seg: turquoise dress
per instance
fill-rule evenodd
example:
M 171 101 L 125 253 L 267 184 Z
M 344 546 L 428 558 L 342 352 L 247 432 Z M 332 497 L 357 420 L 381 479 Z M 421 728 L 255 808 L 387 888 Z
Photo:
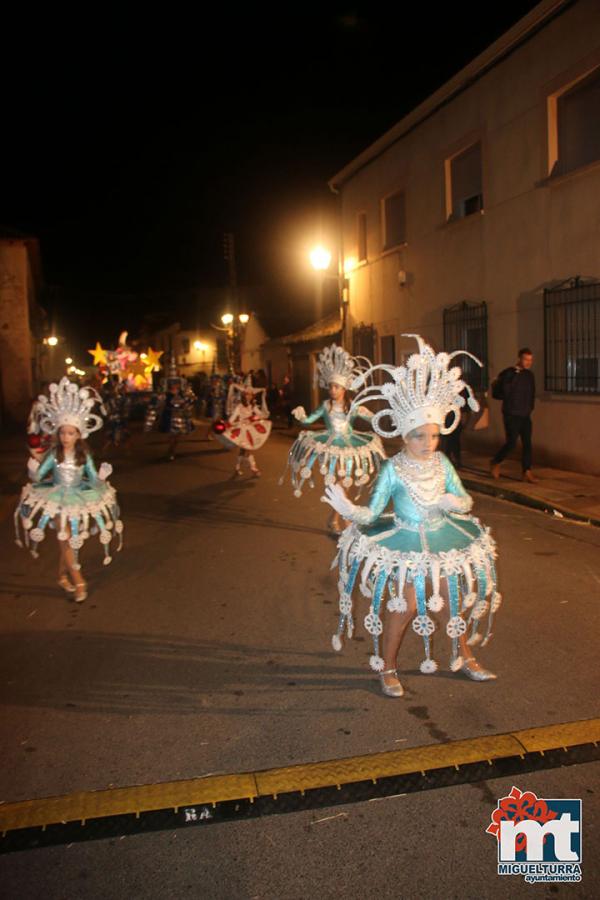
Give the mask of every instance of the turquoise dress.
M 88 455 L 84 465 L 77 465 L 74 456 L 58 463 L 55 450 L 50 450 L 39 467 L 32 482 L 24 486 L 15 514 L 15 525 L 18 545 L 23 546 L 19 530 L 19 523 L 23 528 L 25 544 L 36 558 L 38 545 L 45 538 L 45 530 L 48 525 L 58 528 L 58 539 L 68 541 L 75 554 L 76 566 L 78 552 L 91 534 L 98 533 L 100 542 L 104 548 L 104 565 L 111 562 L 109 546 L 115 533 L 120 541 L 116 550 L 121 550 L 123 538 L 123 524 L 120 518 L 115 489 L 106 481 L 99 478 L 92 458 Z
M 383 670 L 383 661 L 379 655 L 379 639 L 384 630 L 380 615 L 381 605 L 387 597 L 387 611 L 404 612 L 408 607 L 403 595 L 405 584 L 414 585 L 418 613 L 412 623 L 414 631 L 423 637 L 426 655 L 420 671 L 435 672 L 438 665 L 432 657 L 432 635 L 439 626 L 429 614 L 441 612 L 447 604 L 440 592 L 441 581 L 446 582 L 449 605 L 445 630 L 452 643 L 451 668 L 456 671 L 462 664 L 458 642 L 460 636 L 468 632 L 468 644 L 487 643 L 491 636 L 493 617 L 501 602 L 495 566 L 496 546 L 489 530 L 470 514 L 472 503 L 451 463 L 442 453 L 436 452 L 429 460 L 417 461 L 402 452 L 383 463 L 367 507 L 355 507 L 351 524 L 340 537 L 335 563 L 339 568 L 340 617 L 338 630 L 331 640 L 335 649 L 341 649 L 344 630 L 350 637 L 353 633 L 352 592 L 360 575 L 360 592 L 371 601 L 364 625 L 374 638 L 374 653 L 370 666 L 376 671 Z M 393 506 L 393 513 L 383 513 L 390 502 Z
M 326 400 L 312 413 L 300 421 L 303 426 L 323 419 L 326 431 L 301 431 L 290 450 L 288 458 L 294 495 L 300 497 L 306 480 L 313 488 L 313 470 L 316 465 L 326 484 L 333 484 L 339 479 L 346 488 L 354 483 L 359 487 L 367 483 L 378 471 L 385 454 L 380 438 L 376 434 L 355 431 L 353 426 L 356 419 L 361 418 L 369 422 L 373 414 L 363 406 L 349 413 L 338 407 L 330 400 Z

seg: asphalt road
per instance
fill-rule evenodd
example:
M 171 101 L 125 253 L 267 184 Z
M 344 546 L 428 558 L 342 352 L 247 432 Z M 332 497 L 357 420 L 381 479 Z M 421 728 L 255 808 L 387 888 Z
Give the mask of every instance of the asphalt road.
M 401 700 L 384 699 L 367 664 L 371 639 L 360 629 L 341 655 L 329 649 L 336 618 L 336 578 L 329 568 L 336 546 L 325 530 L 327 511 L 316 488 L 297 500 L 278 482 L 291 436 L 277 432 L 258 456 L 262 479 L 232 478 L 234 457 L 196 434 L 185 440 L 175 463 L 165 460 L 166 444 L 159 435 L 136 435 L 132 449 L 112 457 L 126 528 L 124 550 L 109 567 L 102 567 L 100 546 L 87 546 L 82 557 L 91 595 L 81 607 L 69 602 L 55 585 L 56 552 L 49 538 L 37 562 L 13 546 L 9 516 L 0 525 L 5 554 L 0 565 L 0 688 L 2 705 L 0 798 L 4 801 L 343 757 L 596 716 L 600 684 L 595 637 L 600 623 L 600 531 L 490 498 L 477 497 L 475 514 L 491 526 L 500 546 L 499 574 L 505 602 L 497 618 L 494 640 L 479 656 L 500 678 L 480 685 L 443 669 L 434 676 L 420 675 L 421 643 L 411 632 L 406 639 L 401 667 L 406 696 Z M 344 808 L 227 825 L 13 854 L 0 860 L 9 897 L 82 897 L 167 896 L 291 898 L 344 895 L 350 897 L 521 896 L 518 879 L 497 877 L 491 836 L 483 834 L 496 798 L 511 787 L 495 781 Z M 530 775 L 524 785 L 546 796 L 598 796 L 600 764 Z M 558 887 L 572 896 L 598 896 L 598 813 L 586 818 L 587 864 L 583 885 Z M 555 886 L 522 887 L 552 897 Z M 445 647 L 440 643 L 437 659 L 445 665 Z

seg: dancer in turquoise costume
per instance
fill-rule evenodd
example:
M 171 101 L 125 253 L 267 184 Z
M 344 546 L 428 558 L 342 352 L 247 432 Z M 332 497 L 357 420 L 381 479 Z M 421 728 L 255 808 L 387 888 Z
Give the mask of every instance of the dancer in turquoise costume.
M 302 431 L 290 449 L 288 458 L 294 495 L 300 497 L 306 480 L 313 487 L 313 477 L 315 465 L 323 478 L 325 485 L 333 485 L 339 479 L 345 488 L 354 484 L 360 488 L 379 470 L 381 460 L 385 458 L 385 453 L 379 437 L 371 432 L 354 431 L 354 422 L 359 417 L 370 423 L 373 414 L 367 408 L 348 402 L 347 392 L 350 385 L 363 369 L 358 358 L 354 358 L 344 349 L 334 344 L 320 352 L 315 375 L 320 387 L 329 391 L 329 398 L 308 416 L 303 407 L 296 407 L 292 413 L 303 426 L 322 420 L 326 431 Z M 334 521 L 333 527 L 336 532 L 340 528 Z M 370 367 L 370 361 L 364 360 Z
M 375 641 L 370 667 L 379 674 L 384 695 L 402 697 L 403 689 L 397 675 L 397 657 L 408 623 L 424 640 L 425 657 L 420 666 L 422 673 L 434 673 L 438 667 L 432 655 L 432 637 L 438 626 L 429 613 L 448 612 L 444 630 L 451 641 L 450 669 L 479 682 L 497 678 L 479 665 L 470 648 L 478 643 L 485 647 L 491 636 L 494 614 L 501 603 L 495 567 L 496 547 L 488 529 L 469 513 L 473 504 L 449 460 L 436 450 L 440 434 L 450 433 L 458 422 L 466 388 L 469 406 L 476 411 L 479 405 L 469 386 L 461 380 L 461 369 L 450 364 L 457 354 L 436 353 L 419 335 L 403 335 L 417 339 L 420 351 L 410 356 L 405 367 L 376 366 L 355 380 L 353 388 L 359 390 L 353 405 L 378 401 L 378 410 L 372 418 L 372 427 L 381 437 L 403 437 L 405 448 L 383 464 L 367 507 L 351 504 L 340 485 L 327 486 L 324 500 L 351 523 L 338 541 L 339 593 L 340 620 L 337 632 L 332 639 L 334 650 L 341 650 L 344 631 L 351 638 L 354 629 L 352 594 L 356 581 L 370 605 L 363 624 Z M 366 385 L 366 378 L 378 369 L 390 377 L 381 385 Z M 449 427 L 443 427 L 449 412 L 454 414 Z M 394 512 L 383 513 L 391 500 Z M 385 603 L 385 621 L 380 617 Z
M 98 402 L 102 411 L 101 398 L 93 388 L 82 388 L 65 377 L 57 384 L 50 385 L 49 397 L 40 396 L 35 414 L 42 432 L 53 436 L 54 441 L 40 465 L 32 473 L 32 481 L 24 487 L 14 516 L 18 546 L 25 544 L 34 557 L 38 557 L 38 546 L 45 537 L 47 525 L 56 528 L 59 545 L 59 585 L 79 603 L 87 598 L 87 586 L 82 577 L 77 553 L 92 533 L 97 533 L 104 548 L 104 564 L 111 563 L 109 547 L 115 535 L 118 541 L 117 551 L 122 547 L 123 524 L 120 519 L 115 490 L 106 480 L 113 468 L 104 462 L 97 472 L 85 440 L 88 435 L 102 426 L 102 417 L 91 411 Z M 19 525 L 23 528 L 24 538 L 20 535 Z

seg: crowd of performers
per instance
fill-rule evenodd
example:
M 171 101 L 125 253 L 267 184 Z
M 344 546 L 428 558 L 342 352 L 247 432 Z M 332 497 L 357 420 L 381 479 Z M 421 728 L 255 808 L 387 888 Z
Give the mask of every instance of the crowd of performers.
M 369 667 L 377 674 L 383 695 L 399 698 L 405 693 L 398 676 L 399 652 L 409 624 L 423 642 L 422 674 L 433 674 L 439 667 L 433 653 L 434 636 L 441 628 L 449 642 L 449 669 L 478 682 L 497 678 L 477 662 L 472 648 L 486 645 L 492 636 L 494 616 L 501 603 L 495 564 L 496 546 L 488 528 L 472 515 L 472 502 L 450 460 L 438 450 L 440 437 L 453 433 L 467 407 L 477 411 L 478 402 L 454 361 L 461 352 L 437 353 L 418 335 L 407 335 L 417 340 L 417 349 L 402 366 L 374 365 L 364 358 L 356 358 L 334 344 L 319 353 L 315 379 L 328 396 L 309 415 L 301 405 L 288 411 L 303 427 L 289 450 L 286 467 L 295 498 L 318 482 L 317 496 L 333 509 L 327 527 L 337 538 L 339 621 L 331 642 L 336 652 L 354 635 L 355 594 L 364 626 L 374 641 Z M 128 438 L 128 403 L 117 380 L 108 381 L 101 396 L 93 388 L 81 387 L 64 378 L 33 404 L 28 424 L 30 481 L 23 489 L 15 515 L 18 544 L 27 546 L 35 557 L 48 529 L 56 530 L 59 550 L 58 585 L 80 603 L 88 594 L 78 555 L 90 535 L 98 534 L 106 565 L 111 561 L 110 545 L 122 548 L 123 528 L 115 491 L 107 479 L 113 469 L 104 462 L 97 471 L 85 439 L 107 420 L 108 442 L 121 446 Z M 246 466 L 253 479 L 261 475 L 255 455 L 269 438 L 272 428 L 265 387 L 235 376 L 226 384 L 220 377 L 212 380 L 205 409 L 212 437 L 235 453 L 234 476 L 242 475 Z M 157 430 L 169 436 L 168 458 L 174 459 L 178 438 L 193 431 L 195 395 L 189 383 L 170 366 L 148 403 L 143 430 Z M 382 439 L 401 439 L 402 449 L 388 457 Z M 367 504 L 358 504 L 366 484 L 371 488 Z

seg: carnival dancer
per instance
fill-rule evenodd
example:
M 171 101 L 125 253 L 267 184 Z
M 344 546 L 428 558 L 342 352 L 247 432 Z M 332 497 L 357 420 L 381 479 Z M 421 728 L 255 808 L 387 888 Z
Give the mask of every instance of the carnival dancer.
M 169 434 L 168 459 L 172 462 L 175 458 L 177 445 L 181 436 L 192 432 L 194 428 L 192 417 L 195 396 L 186 379 L 177 375 L 175 363 L 171 358 L 168 376 L 163 379 L 160 390 L 151 396 L 144 423 L 144 431 L 148 432 L 157 428 L 158 432 Z
M 261 473 L 256 464 L 254 452 L 264 445 L 270 435 L 272 426 L 266 401 L 266 388 L 253 388 L 248 377 L 244 384 L 232 382 L 229 388 L 227 406 L 230 411 L 227 421 L 216 421 L 213 426 L 213 431 L 218 440 L 230 449 L 237 448 L 238 452 L 235 471 L 235 475 L 242 475 L 242 462 L 248 462 L 253 477 L 259 477 Z M 261 405 L 257 405 L 256 398 L 261 394 Z
M 56 528 L 59 545 L 58 584 L 79 603 L 87 598 L 87 587 L 82 575 L 78 555 L 81 548 L 92 532 L 99 532 L 100 543 L 104 546 L 104 565 L 111 562 L 109 547 L 114 535 L 118 535 L 118 551 L 122 546 L 123 525 L 120 519 L 115 489 L 106 480 L 112 471 L 110 464 L 103 463 L 97 473 L 86 441 L 87 435 L 103 426 L 102 417 L 92 411 L 97 403 L 104 412 L 99 394 L 93 388 L 81 388 L 64 376 L 58 384 L 50 384 L 49 397 L 40 395 L 35 412 L 39 431 L 54 438 L 53 444 L 36 470 L 32 472 L 32 481 L 23 488 L 15 514 L 17 545 L 23 546 L 20 529 L 24 531 L 24 541 L 34 557 L 38 557 L 38 546 L 45 536 L 45 530 L 48 525 Z
M 126 447 L 131 439 L 131 435 L 127 426 L 129 420 L 131 403 L 126 385 L 122 382 L 117 374 L 110 374 L 102 392 L 103 402 L 107 414 L 106 421 L 107 431 L 106 440 L 102 450 L 104 451 L 111 445 L 116 448 L 122 445 Z
M 483 647 L 491 638 L 493 617 L 501 603 L 495 567 L 496 547 L 488 529 L 469 513 L 473 504 L 449 460 L 436 450 L 440 434 L 449 433 L 457 425 L 465 401 L 460 392 L 467 390 L 469 407 L 476 411 L 479 405 L 470 388 L 461 378 L 461 369 L 450 364 L 460 352 L 436 354 L 419 335 L 403 335 L 416 338 L 420 349 L 401 367 L 377 365 L 352 384 L 359 391 L 353 405 L 383 400 L 372 420 L 372 427 L 381 437 L 403 437 L 404 449 L 383 464 L 367 507 L 357 506 L 349 501 L 340 485 L 327 486 L 324 500 L 351 522 L 340 538 L 335 562 L 339 568 L 339 626 L 331 641 L 335 650 L 341 650 L 343 633 L 353 634 L 352 591 L 360 574 L 360 592 L 371 601 L 363 624 L 375 641 L 370 667 L 379 674 L 384 695 L 402 697 L 403 689 L 397 675 L 397 657 L 408 623 L 424 639 L 425 657 L 420 667 L 422 673 L 434 673 L 438 666 L 432 655 L 432 637 L 437 624 L 429 614 L 449 610 L 445 630 L 452 644 L 450 668 L 478 682 L 497 678 L 480 666 L 470 648 L 479 642 Z M 365 377 L 379 371 L 388 374 L 384 384 L 365 386 Z M 452 411 L 454 420 L 445 428 L 445 416 Z M 381 617 L 381 608 L 387 595 L 385 621 Z M 383 514 L 391 499 L 394 513 Z M 382 656 L 378 647 L 383 635 Z
M 315 380 L 321 388 L 328 390 L 330 396 L 309 416 L 301 405 L 291 412 L 302 425 L 309 425 L 322 418 L 326 431 L 301 431 L 289 452 L 288 459 L 294 496 L 300 497 L 306 480 L 313 488 L 313 470 L 316 465 L 326 485 L 334 485 L 339 478 L 345 488 L 354 484 L 360 488 L 378 471 L 385 454 L 380 438 L 376 434 L 354 431 L 354 421 L 360 417 L 370 423 L 373 413 L 366 408 L 351 402 L 348 398 L 348 389 L 353 381 L 370 362 L 361 358 L 355 358 L 342 348 L 334 344 L 319 353 L 315 375 Z M 328 523 L 330 530 L 337 534 L 341 533 L 343 524 L 336 510 Z

